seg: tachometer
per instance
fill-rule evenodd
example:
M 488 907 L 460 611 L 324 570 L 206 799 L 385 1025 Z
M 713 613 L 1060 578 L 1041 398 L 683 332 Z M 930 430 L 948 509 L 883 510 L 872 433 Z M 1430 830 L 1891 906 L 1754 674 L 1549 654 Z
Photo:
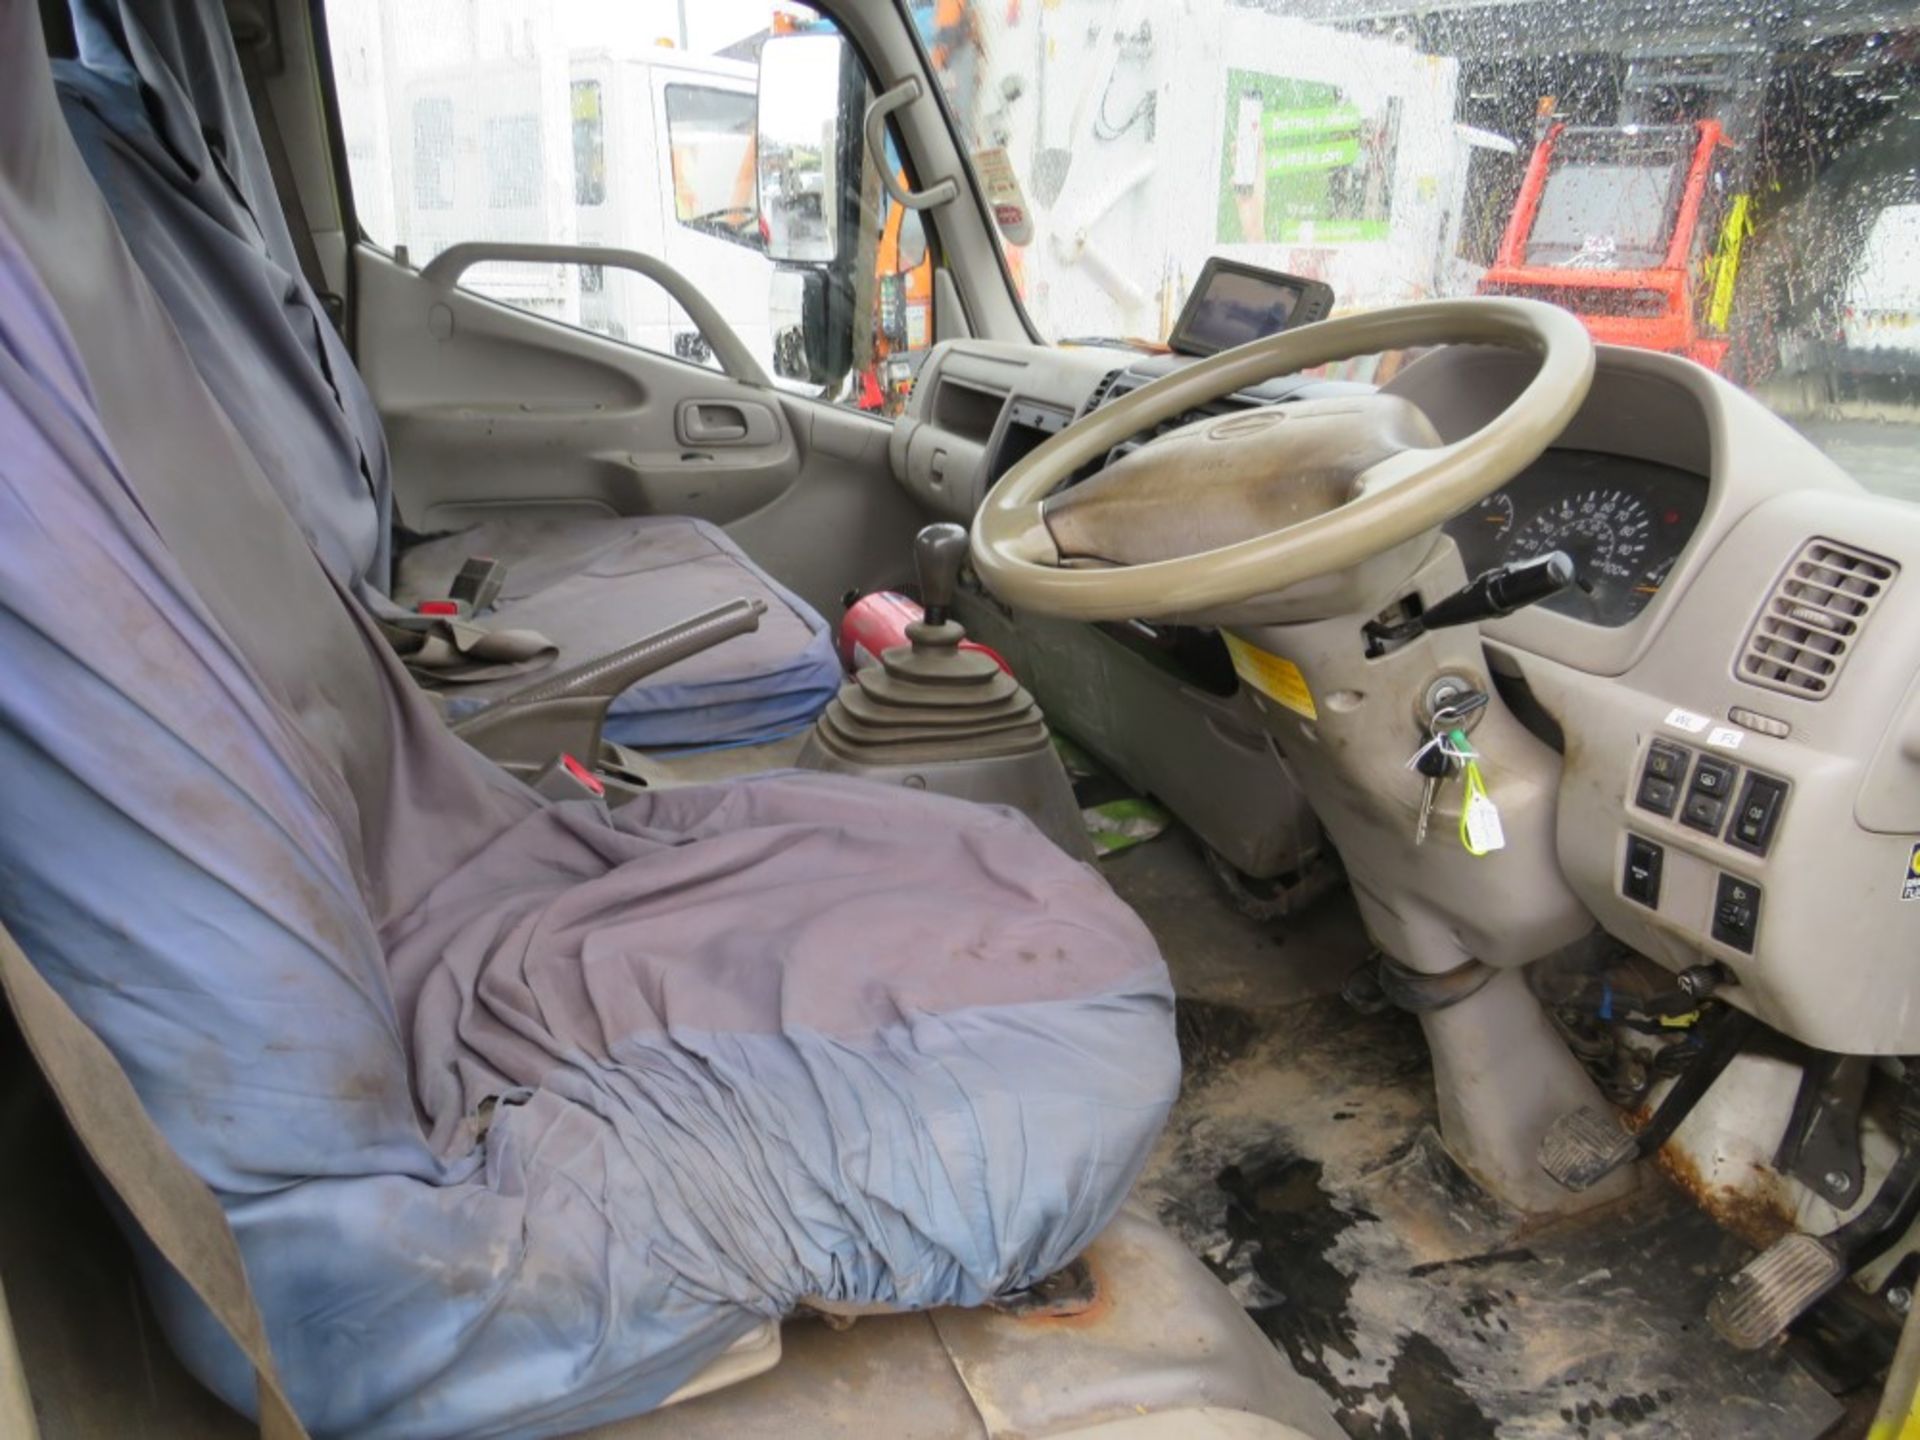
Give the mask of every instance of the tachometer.
M 1511 496 L 1503 489 L 1481 500 L 1469 514 L 1474 525 L 1484 539 L 1504 541 L 1511 532 L 1515 519 L 1515 507 Z

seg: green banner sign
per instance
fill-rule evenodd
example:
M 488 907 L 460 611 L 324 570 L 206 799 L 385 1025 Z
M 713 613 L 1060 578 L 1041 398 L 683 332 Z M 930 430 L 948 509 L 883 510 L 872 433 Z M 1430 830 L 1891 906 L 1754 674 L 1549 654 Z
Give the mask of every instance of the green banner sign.
M 1388 234 L 1399 114 L 1397 100 L 1371 112 L 1354 103 L 1338 86 L 1234 68 L 1228 72 L 1217 239 L 1227 243 L 1338 244 L 1384 240 Z

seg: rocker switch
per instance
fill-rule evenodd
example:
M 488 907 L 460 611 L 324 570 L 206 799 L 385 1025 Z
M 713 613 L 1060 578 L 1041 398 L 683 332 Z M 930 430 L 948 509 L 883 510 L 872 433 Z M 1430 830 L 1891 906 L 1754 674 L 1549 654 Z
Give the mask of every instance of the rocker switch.
M 1625 864 L 1621 887 L 1625 897 L 1650 909 L 1658 909 L 1664 856 L 1663 848 L 1655 842 L 1629 834 L 1627 840 Z
M 1750 771 L 1734 813 L 1734 819 L 1726 837 L 1729 843 L 1763 856 L 1769 847 L 1785 797 L 1786 787 L 1783 782 Z
M 1737 773 L 1736 768 L 1726 762 L 1703 755 L 1697 761 L 1682 812 L 1682 822 L 1692 827 L 1717 836 L 1722 828 Z
M 1636 798 L 1637 805 L 1666 817 L 1673 815 L 1689 760 L 1689 752 L 1684 748 L 1665 741 L 1655 740 L 1649 750 L 1640 778 Z

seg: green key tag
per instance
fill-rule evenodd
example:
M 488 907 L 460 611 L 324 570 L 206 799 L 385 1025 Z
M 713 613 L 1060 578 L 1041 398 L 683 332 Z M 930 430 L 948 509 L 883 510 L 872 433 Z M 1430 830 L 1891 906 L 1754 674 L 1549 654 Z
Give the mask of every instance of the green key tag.
M 1504 848 L 1506 842 L 1498 808 L 1490 798 L 1475 755 L 1463 730 L 1455 730 L 1449 736 L 1458 752 L 1466 756 L 1463 769 L 1464 794 L 1459 829 L 1461 844 L 1469 854 L 1480 857 Z

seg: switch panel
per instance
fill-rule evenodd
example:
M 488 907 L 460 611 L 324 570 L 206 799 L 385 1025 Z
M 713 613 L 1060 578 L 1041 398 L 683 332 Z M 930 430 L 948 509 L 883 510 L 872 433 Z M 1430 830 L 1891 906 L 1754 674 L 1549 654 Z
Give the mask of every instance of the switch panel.
M 1759 922 L 1762 894 L 1758 885 L 1738 877 L 1722 873 L 1718 878 L 1711 932 L 1715 940 L 1747 953 L 1753 952 Z
M 1733 818 L 1726 835 L 1727 843 L 1763 856 L 1769 847 L 1784 804 L 1787 788 L 1785 782 L 1750 771 L 1734 809 Z
M 1664 848 L 1654 842 L 1629 833 L 1627 840 L 1625 864 L 1622 879 L 1622 891 L 1627 898 L 1651 909 L 1658 909 L 1664 856 Z

